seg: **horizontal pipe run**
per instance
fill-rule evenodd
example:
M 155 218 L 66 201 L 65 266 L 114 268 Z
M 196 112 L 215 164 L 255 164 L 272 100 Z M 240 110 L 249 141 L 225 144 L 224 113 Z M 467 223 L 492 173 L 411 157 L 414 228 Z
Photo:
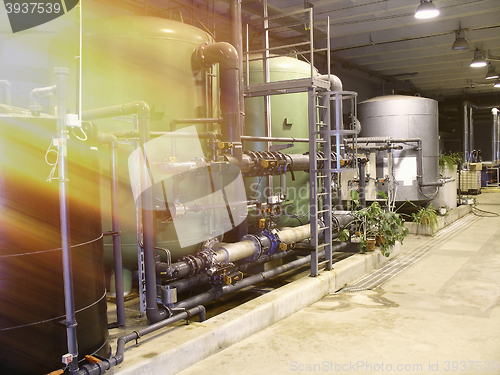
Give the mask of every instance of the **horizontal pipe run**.
M 176 132 L 177 133 L 167 132 L 151 131 L 150 133 L 151 137 L 157 137 L 161 136 L 169 138 L 191 138 L 210 139 L 214 138 L 215 139 L 220 137 L 220 135 L 213 132 L 186 133 L 182 133 Z M 127 139 L 132 138 L 138 138 L 139 134 L 137 130 L 126 130 L 122 131 L 109 133 L 121 139 L 123 138 Z
M 308 143 L 310 139 L 306 138 L 282 137 L 268 137 L 248 136 L 241 136 L 241 140 L 243 141 L 262 142 L 293 142 L 291 143 L 299 142 Z
M 311 262 L 311 255 L 309 255 L 291 262 L 268 271 L 250 276 L 234 284 L 226 286 L 221 289 L 219 288 L 215 288 L 180 302 L 174 305 L 174 308 L 187 308 L 216 299 L 226 294 L 239 290 L 248 286 L 262 282 L 270 278 L 300 267 Z M 337 251 L 347 246 L 346 241 L 332 247 L 332 251 Z M 324 249 L 318 252 L 318 257 L 324 257 Z
M 178 280 L 170 283 L 167 285 L 176 289 L 177 293 L 181 293 L 196 287 L 209 283 L 210 279 L 208 275 L 204 273 L 205 274 L 199 274 L 191 278 Z M 296 249 L 285 252 L 281 252 L 276 254 L 261 257 L 256 260 L 250 262 L 246 262 L 240 265 L 236 265 L 232 271 L 240 271 L 244 272 L 250 269 L 268 262 L 283 258 L 297 253 Z
M 134 331 L 133 332 L 121 337 L 117 341 L 117 345 L 116 354 L 110 358 L 101 360 L 99 363 L 88 364 L 80 368 L 78 374 L 81 375 L 103 375 L 108 370 L 120 364 L 124 361 L 124 353 L 126 344 L 132 341 L 137 340 L 141 337 L 179 321 L 187 319 L 194 315 L 199 315 L 201 322 L 205 320 L 206 314 L 204 306 L 199 305 L 190 309 L 148 326 L 142 329 Z

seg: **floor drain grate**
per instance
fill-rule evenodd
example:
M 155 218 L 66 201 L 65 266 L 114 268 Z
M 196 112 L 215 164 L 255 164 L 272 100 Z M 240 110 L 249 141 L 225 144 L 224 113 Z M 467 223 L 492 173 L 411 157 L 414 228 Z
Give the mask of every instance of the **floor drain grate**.
M 433 248 L 445 242 L 460 231 L 469 226 L 479 218 L 473 215 L 469 216 L 446 227 L 433 237 L 426 241 L 421 245 L 405 254 L 390 261 L 380 268 L 373 271 L 355 284 L 343 288 L 332 294 L 350 293 L 369 290 L 376 288 L 394 277 L 401 272 L 415 263 L 430 252 Z

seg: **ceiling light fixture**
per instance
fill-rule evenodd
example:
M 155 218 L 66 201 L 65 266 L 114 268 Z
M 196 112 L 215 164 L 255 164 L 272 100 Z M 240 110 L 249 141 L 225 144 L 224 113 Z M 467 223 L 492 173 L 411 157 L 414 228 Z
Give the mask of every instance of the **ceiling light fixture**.
M 432 18 L 438 16 L 440 12 L 439 11 L 436 6 L 432 3 L 432 0 L 420 0 L 420 4 L 417 9 L 415 15 L 415 17 L 421 19 L 425 19 Z
M 496 88 L 500 88 L 500 80 L 497 80 L 497 81 L 494 86 Z
M 495 66 L 493 66 L 490 62 L 488 65 L 488 71 L 486 75 L 485 79 L 498 79 L 499 77 L 498 73 L 496 73 Z
M 487 65 L 486 59 L 482 56 L 482 51 L 479 50 L 479 49 L 476 49 L 475 53 L 474 51 L 474 57 L 470 64 L 470 67 L 483 67 Z
M 452 46 L 453 51 L 454 50 L 466 50 L 470 49 L 469 43 L 466 40 L 464 31 L 462 30 L 460 26 L 458 31 L 456 31 L 456 38 Z

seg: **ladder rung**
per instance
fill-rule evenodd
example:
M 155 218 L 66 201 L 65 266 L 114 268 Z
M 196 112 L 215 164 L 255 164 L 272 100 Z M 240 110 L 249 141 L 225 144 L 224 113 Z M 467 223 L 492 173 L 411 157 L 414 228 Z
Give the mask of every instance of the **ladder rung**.
M 331 227 L 321 227 L 316 230 L 321 231 L 322 231 L 326 229 L 329 229 Z
M 318 178 L 325 178 L 329 176 L 320 175 L 315 177 Z
M 328 210 L 319 210 L 321 211 L 317 211 L 316 214 L 324 213 L 330 211 Z
M 330 193 L 317 193 L 317 196 L 322 196 L 327 195 Z
M 318 158 L 315 160 L 320 161 L 327 161 L 327 159 L 325 158 Z
M 325 108 L 325 109 L 329 107 L 326 106 L 318 105 L 316 105 L 316 108 Z
M 328 246 L 329 244 L 324 243 L 322 244 L 317 245 L 318 250 L 320 248 L 322 248 Z

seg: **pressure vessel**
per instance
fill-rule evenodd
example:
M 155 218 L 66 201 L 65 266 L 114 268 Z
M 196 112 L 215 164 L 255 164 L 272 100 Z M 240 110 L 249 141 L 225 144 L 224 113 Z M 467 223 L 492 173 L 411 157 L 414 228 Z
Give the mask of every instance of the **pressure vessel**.
M 68 353 L 66 334 L 59 204 L 59 184 L 57 172 L 58 156 L 52 142 L 57 135 L 55 117 L 44 115 L 35 118 L 28 111 L 0 104 L 0 305 L 0 374 L 45 374 L 64 367 L 61 361 L 62 355 Z M 99 191 L 99 170 L 97 145 L 95 129 L 88 125 L 71 133 L 68 140 L 68 178 L 70 230 L 78 343 L 80 358 L 93 354 L 105 356 L 109 354 L 106 293 L 104 273 Z
M 218 117 L 218 101 L 217 78 L 209 69 L 198 63 L 194 53 L 201 44 L 213 41 L 212 37 L 203 30 L 181 22 L 155 17 L 131 16 L 121 16 L 87 21 L 83 24 L 82 81 L 82 111 L 138 101 L 146 101 L 151 111 L 151 131 L 172 131 L 171 123 L 174 119 Z M 132 195 L 128 163 L 129 156 L 138 146 L 136 139 L 121 139 L 119 149 L 120 213 L 123 261 L 125 267 L 136 269 L 138 262 L 138 217 L 136 203 Z M 184 229 L 180 235 L 170 220 L 157 220 L 157 244 L 170 252 L 173 260 L 197 251 L 199 243 L 206 239 L 217 224 L 213 220 L 213 215 L 189 212 L 175 222 Z M 103 213 L 103 231 L 110 231 L 110 190 L 108 182 L 109 171 L 107 146 L 101 149 L 103 182 L 101 190 Z M 69 51 L 78 54 L 68 33 L 60 33 L 51 43 L 53 65 L 63 66 L 60 61 L 74 61 Z M 133 116 L 93 121 L 101 132 L 115 132 L 135 129 Z M 179 201 L 188 203 L 199 196 L 200 179 L 187 173 L 180 183 Z M 198 141 L 204 154 L 194 156 L 202 158 L 206 156 L 207 139 L 179 140 L 179 149 L 190 147 Z M 111 266 L 112 244 L 111 238 L 105 238 L 106 262 Z M 197 132 L 213 130 L 213 124 L 196 124 Z M 166 183 L 163 188 L 168 201 L 172 195 L 172 184 Z M 179 235 L 190 239 L 191 246 L 180 246 Z M 164 160 L 171 160 L 174 155 L 166 151 Z M 72 72 L 76 82 L 76 68 Z M 170 139 L 165 149 L 170 150 Z M 159 252 L 164 259 L 164 252 Z M 186 125 L 175 127 L 179 129 Z
M 437 181 L 439 170 L 438 162 L 439 148 L 438 115 L 438 105 L 436 100 L 414 96 L 390 95 L 370 99 L 358 104 L 358 118 L 361 124 L 361 129 L 360 137 L 390 137 L 394 139 L 420 139 L 422 147 L 422 166 L 424 182 L 433 182 Z M 397 143 L 402 146 L 403 150 L 394 150 L 394 159 L 392 171 L 388 169 L 387 152 L 378 152 L 377 157 L 377 178 L 384 179 L 385 176 L 393 176 L 397 182 L 396 187 L 396 201 L 403 202 L 407 200 L 418 202 L 431 199 L 438 187 L 420 187 L 417 178 L 417 164 L 419 157 L 416 143 Z M 386 190 L 387 184 L 379 187 Z

